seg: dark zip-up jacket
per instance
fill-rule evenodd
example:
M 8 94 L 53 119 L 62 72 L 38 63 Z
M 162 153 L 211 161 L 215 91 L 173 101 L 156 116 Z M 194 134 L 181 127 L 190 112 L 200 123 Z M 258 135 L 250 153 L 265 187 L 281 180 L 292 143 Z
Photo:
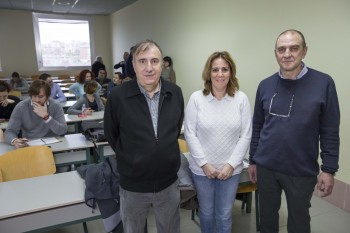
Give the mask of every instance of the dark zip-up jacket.
M 137 78 L 113 89 L 108 98 L 104 118 L 105 135 L 109 143 L 117 155 L 118 165 L 118 170 L 120 174 L 120 184 L 122 188 L 129 191 L 146 193 L 149 192 L 158 192 L 169 186 L 177 180 L 177 174 L 180 164 L 180 153 L 177 139 L 181 130 L 184 114 L 184 103 L 181 89 L 176 85 L 161 79 L 161 88 L 160 92 L 157 137 L 155 136 L 150 111 L 145 97 L 141 92 L 137 83 Z

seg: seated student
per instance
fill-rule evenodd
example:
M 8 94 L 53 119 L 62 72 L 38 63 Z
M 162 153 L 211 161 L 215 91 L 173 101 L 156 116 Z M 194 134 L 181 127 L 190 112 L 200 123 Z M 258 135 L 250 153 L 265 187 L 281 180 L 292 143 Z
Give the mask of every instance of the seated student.
M 110 82 L 111 84 L 111 78 L 110 80 L 107 76 L 107 72 L 105 68 L 100 68 L 98 74 L 98 78 L 97 76 L 96 80 L 102 87 L 102 91 L 101 96 L 106 97 L 107 95 L 107 87 Z
M 64 135 L 67 131 L 67 126 L 61 104 L 49 97 L 50 95 L 50 87 L 48 83 L 42 80 L 36 80 L 30 85 L 28 93 L 30 97 L 17 104 L 12 114 L 5 132 L 5 141 L 9 144 L 13 145 L 17 148 L 25 147 L 29 145 L 26 143 L 27 139 L 57 136 L 60 135 Z M 20 131 L 22 131 L 22 137 L 18 138 Z
M 19 98 L 15 96 L 9 95 L 9 93 L 11 89 L 10 85 L 6 82 L 2 80 L 0 80 L 0 120 L 2 121 L 10 119 L 11 114 L 16 105 L 20 102 L 20 99 Z
M 82 70 L 78 76 L 77 81 L 76 83 L 72 84 L 69 88 L 70 92 L 74 94 L 78 100 L 82 95 L 84 95 L 85 94 L 84 89 L 84 85 L 85 81 L 88 81 L 95 80 L 95 78 L 94 73 L 89 70 L 85 69 L 86 70 Z M 98 91 L 99 93 L 102 88 L 100 84 L 98 84 Z
M 53 82 L 51 75 L 46 73 L 44 73 L 39 76 L 40 81 L 41 80 L 42 80 L 46 81 L 49 84 L 51 88 L 51 92 L 50 97 L 56 100 L 61 103 L 62 102 L 66 102 L 67 99 L 66 98 L 64 94 L 61 89 L 61 88 L 58 84 Z
M 28 88 L 29 86 L 27 82 L 24 78 L 21 78 L 18 72 L 13 72 L 11 76 L 11 80 L 9 80 L 9 85 L 10 83 L 11 90 L 18 91 L 22 92 L 20 93 L 24 93 L 28 92 Z
M 77 115 L 82 114 L 82 107 L 85 103 L 86 109 L 87 107 L 86 114 L 90 115 L 95 111 L 102 111 L 104 110 L 104 106 L 100 97 L 97 93 L 98 87 L 98 83 L 95 81 L 86 81 L 84 85 L 84 90 L 85 94 L 79 98 L 75 104 L 68 108 L 67 113 L 73 115 Z
M 107 98 L 112 88 L 121 84 L 123 79 L 126 77 L 120 72 L 115 72 L 113 77 L 112 82 L 109 82 L 107 88 L 106 94 L 107 95 L 103 96 Z

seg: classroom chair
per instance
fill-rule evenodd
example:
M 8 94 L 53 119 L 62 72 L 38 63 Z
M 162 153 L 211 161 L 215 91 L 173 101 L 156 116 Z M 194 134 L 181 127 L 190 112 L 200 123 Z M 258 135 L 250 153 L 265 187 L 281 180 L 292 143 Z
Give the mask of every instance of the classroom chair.
M 255 202 L 256 222 L 256 230 L 257 232 L 260 231 L 260 225 L 259 206 L 259 194 L 258 189 L 256 184 L 252 183 L 246 185 L 244 184 L 239 185 L 238 189 L 236 194 L 242 194 L 242 205 L 241 209 L 244 210 L 244 208 L 246 209 L 246 213 L 251 213 L 252 197 L 252 193 L 255 192 Z
M 52 152 L 50 148 L 46 146 L 31 146 L 29 147 L 15 149 L 4 154 L 0 156 L 0 182 L 4 182 L 8 181 L 28 178 L 52 174 L 56 173 L 56 168 L 54 158 Z
M 31 80 L 34 81 L 39 79 L 39 75 L 31 75 Z
M 71 76 L 67 74 L 60 74 L 62 75 L 58 75 L 58 79 L 61 80 L 71 79 L 70 78 Z
M 9 96 L 10 95 L 18 97 L 21 97 L 22 93 L 20 92 L 22 91 L 12 90 L 9 92 Z

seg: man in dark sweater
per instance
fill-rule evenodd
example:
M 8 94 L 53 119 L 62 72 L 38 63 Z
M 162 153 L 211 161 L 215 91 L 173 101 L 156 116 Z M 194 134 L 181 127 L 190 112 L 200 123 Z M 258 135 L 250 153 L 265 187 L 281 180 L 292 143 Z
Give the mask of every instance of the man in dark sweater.
M 282 189 L 286 195 L 288 211 L 288 223 L 287 228 L 289 233 L 311 233 L 309 212 L 311 198 L 316 184 L 321 196 L 327 196 L 331 194 L 334 183 L 334 174 L 338 171 L 339 149 L 339 135 L 340 113 L 336 89 L 333 79 L 328 75 L 307 67 L 302 61 L 307 52 L 306 42 L 301 32 L 294 30 L 288 30 L 281 33 L 277 39 L 275 47 L 275 56 L 280 67 L 280 71 L 262 81 L 259 85 L 256 96 L 253 120 L 253 132 L 250 151 L 250 166 L 248 170 L 251 181 L 258 184 L 259 196 L 261 233 L 277 233 L 279 229 L 279 219 L 278 212 L 280 207 Z M 318 164 L 319 148 L 322 161 L 321 172 Z
M 180 220 L 179 209 L 180 197 L 177 173 L 180 166 L 179 146 L 177 140 L 180 133 L 184 114 L 184 103 L 181 89 L 174 84 L 160 78 L 162 67 L 162 54 L 158 45 L 154 41 L 146 40 L 136 45 L 133 51 L 133 62 L 136 73 L 136 78 L 112 89 L 108 97 L 104 118 L 105 130 L 105 136 L 116 154 L 118 171 L 120 175 L 120 209 L 125 233 L 143 233 L 148 211 L 152 205 L 155 215 L 158 232 L 169 233 L 180 233 Z
M 9 94 L 11 90 L 11 89 L 10 85 L 6 82 L 2 80 L 0 80 L 0 121 L 9 120 L 12 113 L 12 112 L 17 104 L 20 100 L 18 97 L 10 95 Z

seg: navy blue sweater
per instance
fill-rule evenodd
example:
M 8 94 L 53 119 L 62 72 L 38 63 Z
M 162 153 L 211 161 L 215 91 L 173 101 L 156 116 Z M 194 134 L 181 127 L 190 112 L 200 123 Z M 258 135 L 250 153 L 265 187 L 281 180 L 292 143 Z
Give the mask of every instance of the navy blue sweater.
M 275 171 L 294 176 L 305 177 L 318 175 L 319 171 L 318 157 L 320 148 L 322 161 L 321 170 L 325 172 L 334 173 L 338 170 L 339 150 L 339 135 L 340 113 L 336 89 L 332 78 L 328 75 L 309 68 L 305 76 L 297 80 L 291 80 L 281 79 L 277 73 L 262 81 L 259 85 L 256 96 L 253 120 L 253 132 L 250 150 L 250 163 L 259 165 Z M 281 115 L 286 116 L 290 117 L 281 117 Z

